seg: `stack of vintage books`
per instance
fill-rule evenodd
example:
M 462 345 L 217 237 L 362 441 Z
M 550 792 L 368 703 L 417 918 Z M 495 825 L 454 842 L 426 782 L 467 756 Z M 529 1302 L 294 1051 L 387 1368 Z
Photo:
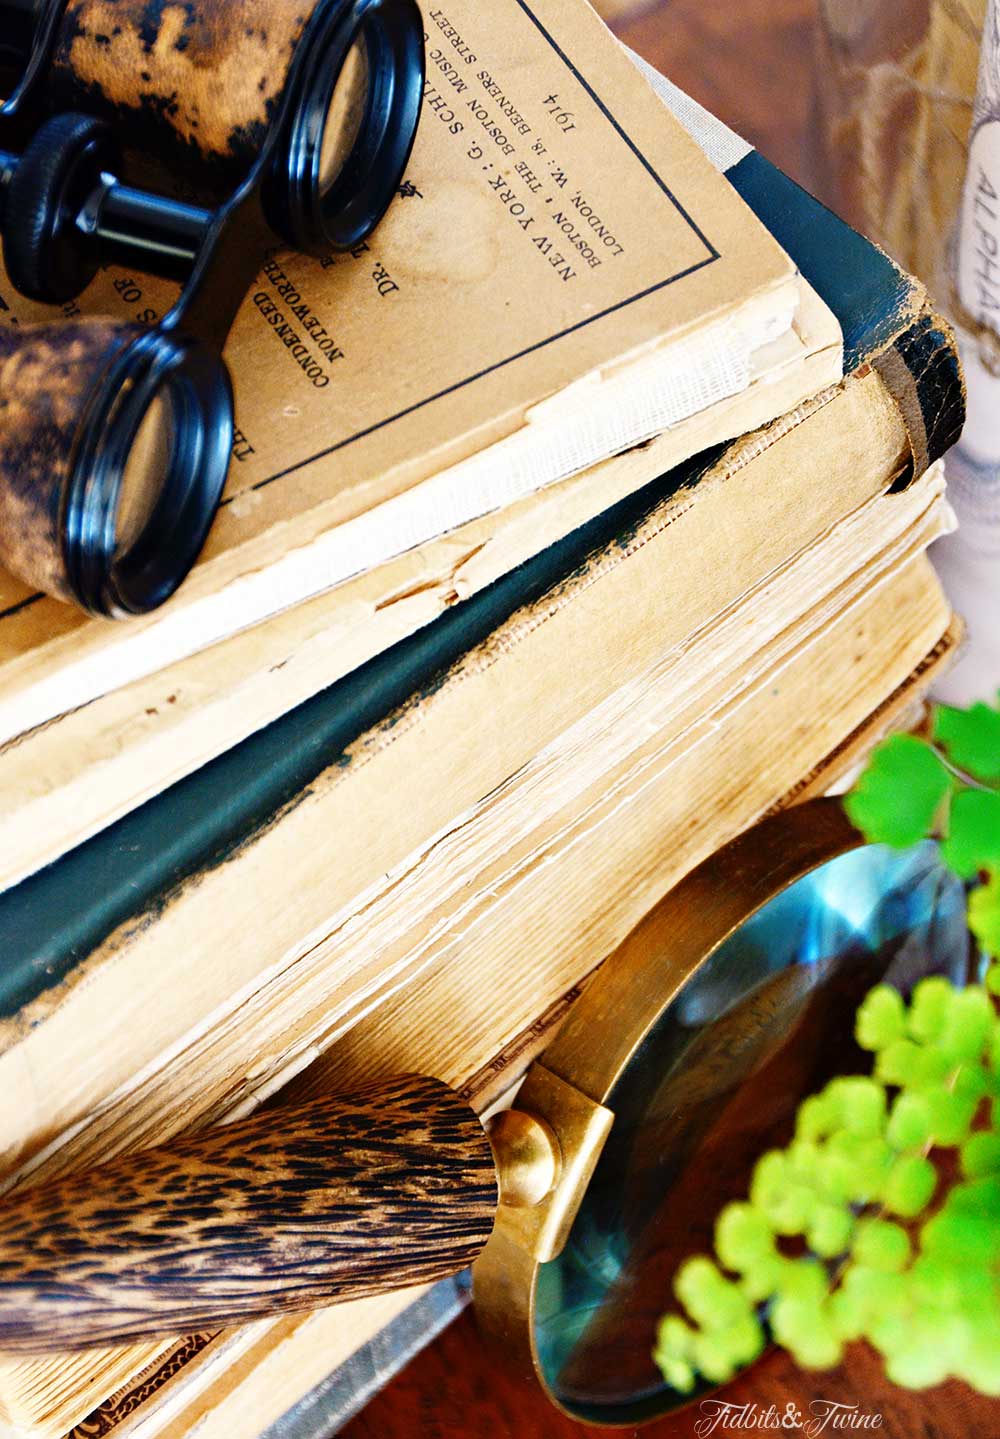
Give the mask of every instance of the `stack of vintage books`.
M 919 287 L 680 92 L 636 68 L 581 0 L 503 0 L 501 10 L 453 0 L 426 13 L 428 76 L 421 132 L 402 194 L 370 245 L 327 262 L 269 254 L 231 342 L 240 428 L 229 491 L 206 556 L 175 600 L 148 619 L 118 626 L 89 620 L 0 576 L 0 1096 L 0 1167 L 8 1189 L 244 1114 L 283 1087 L 316 1089 L 405 1068 L 444 1077 L 483 1107 L 503 1099 L 588 975 L 684 871 L 767 810 L 837 784 L 885 729 L 910 722 L 957 632 L 923 552 L 950 524 L 937 459 L 961 424 L 962 390 L 951 339 Z M 415 1301 L 412 1291 L 229 1331 L 81 1353 L 0 1359 L 0 1421 L 10 1435 L 244 1436 L 323 1432 L 350 1402 L 328 1376 Z M 160 287 L 107 271 L 86 304 L 128 313 L 162 304 Z

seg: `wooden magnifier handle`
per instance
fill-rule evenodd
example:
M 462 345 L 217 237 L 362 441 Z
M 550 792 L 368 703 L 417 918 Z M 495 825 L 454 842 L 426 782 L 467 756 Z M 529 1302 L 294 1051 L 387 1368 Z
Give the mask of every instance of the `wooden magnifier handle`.
M 230 1325 L 442 1278 L 472 1263 L 491 1233 L 498 1204 L 497 1180 L 490 1142 L 474 1111 L 443 1083 L 424 1077 L 407 1076 L 346 1096 L 331 1096 L 299 1107 L 269 1110 L 244 1121 L 113 1161 L 102 1167 L 42 1185 L 0 1203 L 0 1352 L 32 1353 L 116 1343 Z

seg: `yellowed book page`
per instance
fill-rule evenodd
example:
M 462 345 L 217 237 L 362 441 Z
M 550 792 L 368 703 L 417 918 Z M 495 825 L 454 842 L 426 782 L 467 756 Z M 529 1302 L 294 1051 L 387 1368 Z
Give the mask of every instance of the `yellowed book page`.
M 517 771 L 584 714 L 702 632 L 689 660 L 689 674 L 719 659 L 712 646 L 714 618 L 738 601 L 747 586 L 734 572 L 733 556 L 746 545 L 746 534 L 720 484 L 721 504 L 692 562 L 694 583 L 678 587 L 664 582 L 677 553 L 672 510 L 661 508 L 581 573 L 522 611 L 458 664 L 442 687 L 414 701 L 356 743 L 266 828 L 247 837 L 233 852 L 132 918 L 1 1030 L 0 1089 L 10 1099 L 0 1112 L 0 1151 L 8 1171 L 187 1036 L 215 1027 L 220 1016 L 296 966 L 364 902 L 369 885 L 411 860 L 463 811 Z M 858 532 L 833 559 L 837 581 L 890 533 L 915 521 L 941 483 L 934 474 L 904 494 L 859 505 Z M 775 570 L 776 600 L 791 617 L 804 601 L 796 589 L 781 585 L 781 526 L 769 523 L 768 499 L 783 507 L 786 497 L 767 489 L 768 462 L 777 447 L 761 456 L 757 546 L 765 575 Z M 732 640 L 737 652 L 754 651 L 761 629 L 752 625 Z
M 640 846 L 648 834 L 639 822 L 635 838 L 616 835 L 610 852 L 599 862 L 595 852 L 607 825 L 666 803 L 684 831 L 697 832 L 703 807 L 712 813 L 713 785 L 729 791 L 713 760 L 717 735 L 740 731 L 742 708 L 778 694 L 806 648 L 820 664 L 831 632 L 913 566 L 915 551 L 904 546 L 880 569 L 874 566 L 846 593 L 826 595 L 809 616 L 790 625 L 783 637 L 747 660 L 729 698 L 703 704 L 675 697 L 677 673 L 667 670 L 621 695 L 586 739 L 582 730 L 538 757 L 514 785 L 500 787 L 438 843 L 417 874 L 396 879 L 386 913 L 374 902 L 353 931 L 332 936 L 315 957 L 326 964 L 325 982 L 337 971 L 341 982 L 308 1017 L 300 1004 L 298 1024 L 286 1021 L 286 1075 L 295 1063 L 294 1047 L 306 1041 L 319 1052 L 360 1024 L 365 1035 L 398 1009 L 402 997 L 434 979 L 443 966 L 461 970 L 470 988 L 481 965 L 488 979 L 494 951 L 506 955 L 513 985 L 536 953 L 546 953 L 554 969 L 602 946 L 608 924 L 621 936 L 656 899 L 664 877 Z M 204 1069 L 227 1074 L 226 1104 L 247 1093 L 233 1086 L 237 1057 L 220 1032 L 215 1038 L 217 1049 L 230 1048 L 228 1062 L 220 1055 Z M 752 785 L 757 743 L 740 756 L 726 748 L 734 784 Z M 939 589 L 932 585 L 923 611 L 939 639 L 946 609 Z M 810 727 L 841 723 L 836 708 L 827 716 L 804 710 L 800 724 L 807 739 Z M 461 1010 L 463 1033 L 493 1020 L 479 1006 Z M 142 1100 L 145 1124 L 166 1102 L 166 1091 L 152 1089 Z M 380 973 L 363 971 L 364 955 L 381 938 L 383 965 Z M 625 746 L 618 736 L 628 723 L 642 739 Z M 139 1096 L 129 1096 L 130 1124 L 138 1122 Z M 597 914 L 588 898 L 591 883 L 603 899 Z M 893 633 L 906 630 L 896 615 Z M 391 924 L 394 944 L 382 937 Z M 266 1048 L 279 1049 L 272 1035 Z
M 673 740 L 677 756 L 733 723 L 732 714 L 761 683 L 774 684 L 802 646 L 891 579 L 946 523 L 939 475 L 931 474 L 894 504 L 873 500 L 822 545 L 785 568 L 699 635 L 645 653 L 639 565 L 629 593 L 633 609 L 624 632 L 612 621 L 625 612 L 614 606 L 582 632 L 585 652 L 571 639 L 581 601 L 530 614 L 519 633 L 509 626 L 498 652 L 487 648 L 455 684 L 373 737 L 367 763 L 323 794 L 318 786 L 227 867 L 205 870 L 149 923 L 133 925 L 118 953 L 122 969 L 86 965 L 68 1003 L 0 1059 L 0 1079 L 14 1102 L 2 1116 L 7 1183 L 95 1163 L 121 1147 L 159 1142 L 198 1116 L 206 1123 L 255 1104 L 368 1012 L 384 1005 L 465 942 L 471 918 L 510 883 L 511 869 L 527 872 L 593 782 L 604 806 L 618 804 L 610 770 L 640 763 L 646 745 Z M 610 667 L 615 649 L 638 648 L 611 691 L 544 746 L 533 743 L 521 762 L 491 772 L 491 753 L 476 748 L 466 706 L 492 714 L 498 729 L 525 737 L 539 671 L 558 687 L 553 644 L 569 666 L 584 652 L 600 672 Z M 447 806 L 444 824 L 364 882 L 360 852 L 387 841 L 403 847 L 417 785 L 440 790 L 439 756 L 465 744 L 468 804 Z M 161 1027 L 182 977 L 185 1003 L 204 1006 L 207 992 L 218 997 L 181 1035 Z M 232 986 L 224 957 L 241 944 L 254 968 L 250 982 Z M 213 900 L 211 917 L 197 941 L 178 940 L 174 925 L 185 927 Z M 325 837 L 350 832 L 342 858 L 341 896 L 333 889 L 338 852 Z M 657 597 L 655 540 L 631 552 L 650 564 L 650 595 Z M 133 1033 L 120 1015 L 132 1003 L 146 1016 Z M 844 557 L 867 547 L 867 560 L 852 572 Z M 114 1025 L 114 1042 L 100 1043 L 103 1024 Z M 135 1062 L 136 1046 L 145 1046 L 145 1067 Z M 262 842 L 270 865 L 257 865 Z M 154 983 L 169 972 L 171 986 Z
M 702 409 L 710 411 L 776 369 L 787 382 L 772 386 L 761 424 L 840 375 L 840 327 L 814 295 L 808 303 L 790 260 L 655 94 L 583 0 L 504 0 L 500 7 L 459 0 L 442 7 L 426 4 L 428 78 L 421 125 L 403 191 L 375 235 L 359 252 L 320 260 L 278 253 L 265 256 L 226 350 L 236 381 L 239 436 L 226 497 L 202 560 L 177 597 L 154 616 L 119 627 L 88 620 L 0 575 L 0 738 L 8 737 L 285 607 L 389 556 L 403 550 L 514 497 L 591 464 Z M 108 270 L 84 298 L 84 308 L 136 317 L 164 311 L 167 287 Z M 0 298 L 21 323 L 48 313 L 21 300 L 0 280 Z M 797 365 L 814 349 L 825 354 L 823 377 L 798 375 Z M 624 418 L 647 406 L 652 417 L 645 435 L 630 432 Z M 434 480 L 419 512 L 400 504 Z M 455 519 L 474 494 L 479 506 Z M 713 438 L 741 433 L 738 421 Z
M 61 1435 L 68 1427 L 101 1403 L 119 1386 L 132 1383 L 150 1364 L 160 1362 L 166 1349 L 176 1349 L 176 1341 L 132 1345 L 127 1351 L 121 1346 L 59 1355 L 57 1361 L 50 1355 L 27 1360 L 0 1356 L 0 1439 L 10 1439 L 21 1433 Z
M 679 755 L 650 745 L 646 763 L 632 764 L 609 803 L 596 795 L 593 807 L 580 806 L 572 828 L 535 855 L 530 872 L 512 876 L 497 894 L 483 894 L 476 921 L 468 925 L 460 942 L 397 1000 L 362 1018 L 293 1086 L 293 1093 L 352 1084 L 362 1076 L 415 1070 L 436 1075 L 460 1087 L 470 1072 L 522 1030 L 531 1011 L 542 1011 L 607 955 L 650 907 L 702 858 L 773 805 L 787 789 L 788 766 L 809 774 L 895 692 L 947 631 L 952 615 L 925 555 L 918 555 L 885 585 L 815 633 L 810 643 L 776 674 L 761 677 L 724 725 L 704 724 L 698 743 L 689 743 Z M 607 897 L 598 912 L 583 900 L 583 889 Z
M 469 596 L 669 468 L 662 437 L 490 517 L 483 518 L 229 640 L 92 702 L 7 745 L 0 753 L 0 890 L 17 882 Z M 889 481 L 905 444 L 901 420 L 876 375 L 870 373 L 806 402 L 730 453 L 695 489 L 677 495 L 673 583 L 679 592 L 693 588 L 701 565 L 702 531 L 717 526 L 724 505 L 728 528 L 745 522 L 752 542 L 731 550 L 727 583 L 751 585 L 766 565 L 810 542 L 837 515 Z M 780 457 L 759 480 L 743 470 L 788 436 Z M 817 456 L 830 456 L 825 482 L 817 485 L 814 470 Z M 885 455 L 881 467 L 869 457 Z
M 721 775 L 719 802 L 689 836 L 689 825 L 669 823 L 672 785 L 661 785 L 639 812 L 640 832 L 632 834 L 631 811 L 616 805 L 589 825 L 595 831 L 587 846 L 598 876 L 615 872 L 614 902 L 635 910 L 624 882 L 631 859 L 648 845 L 657 898 L 691 866 L 700 850 L 713 850 L 762 811 L 831 789 L 881 735 L 907 719 L 955 646 L 955 634 L 947 628 L 926 656 L 919 653 L 920 637 L 933 636 L 948 619 L 935 579 L 923 560 L 916 560 L 790 665 L 774 695 L 764 695 L 768 723 L 760 726 L 760 695 L 734 719 L 735 739 L 763 759 L 761 787 L 752 782 L 750 796 L 723 762 L 729 747 L 718 730 L 697 759 Z M 297 1098 L 403 1065 L 444 1071 L 481 1111 L 491 1105 L 544 1046 L 593 966 L 615 946 L 602 918 L 583 908 L 567 917 L 565 941 L 556 950 L 557 985 L 573 973 L 572 987 L 545 1003 L 551 989 L 548 938 L 522 958 L 516 986 L 506 983 L 509 954 L 487 955 L 476 1005 L 486 1021 L 467 1046 L 451 1021 L 458 980 L 454 963 L 446 966 L 339 1042 L 289 1087 Z M 386 1295 L 295 1319 L 281 1319 L 243 1331 L 247 1341 L 229 1358 L 233 1335 L 219 1336 L 175 1374 L 168 1367 L 160 1386 L 150 1385 L 143 1404 L 129 1401 L 142 1386 L 128 1386 L 76 1436 L 114 1433 L 117 1439 L 185 1436 L 196 1427 L 203 1438 L 254 1439 L 253 1416 L 262 1411 L 275 1418 L 339 1361 L 348 1326 L 352 1348 L 364 1343 L 387 1322 Z M 581 863 L 569 834 L 564 855 L 552 850 L 557 885 L 565 883 L 566 867 Z M 886 691 L 902 659 L 917 652 L 915 669 Z M 823 723 L 809 729 L 801 714 L 826 700 Z M 55 1414 L 34 1431 L 55 1437 Z M 794 764 L 802 765 L 802 777 L 787 788 L 787 775 Z M 501 1002 L 484 1007 L 481 997 L 487 990 Z M 832 744 L 828 755 L 817 753 L 821 736 Z M 689 769 L 674 770 L 670 779 L 681 783 Z M 539 869 L 539 886 L 546 896 L 551 890 Z
M 258 1436 L 427 1290 L 410 1288 L 269 1323 L 254 1348 L 217 1376 L 212 1384 L 188 1399 L 185 1383 L 178 1384 L 177 1407 L 165 1424 L 158 1413 L 154 1422 L 112 1429 L 116 1439 L 131 1434 L 140 1439 L 153 1432 L 165 1439 L 186 1439 L 203 1434 Z

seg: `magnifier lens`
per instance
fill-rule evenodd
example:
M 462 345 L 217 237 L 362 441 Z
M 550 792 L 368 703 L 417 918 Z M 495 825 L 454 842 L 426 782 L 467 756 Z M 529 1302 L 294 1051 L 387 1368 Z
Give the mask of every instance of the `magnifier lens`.
M 363 34 L 353 43 L 332 91 L 324 123 L 319 155 L 318 186 L 322 196 L 326 196 L 341 174 L 345 163 L 357 141 L 366 111 L 369 83 L 369 67 L 367 46 Z
M 117 508 L 115 543 L 116 559 L 132 548 L 149 523 L 174 462 L 176 433 L 174 406 L 170 387 L 164 386 L 152 398 L 140 423 L 124 466 Z
M 851 850 L 793 883 L 734 932 L 702 965 L 657 1022 L 606 1100 L 616 1119 L 562 1254 L 540 1268 L 535 1293 L 534 1339 L 541 1373 L 555 1400 L 575 1417 L 591 1423 L 630 1424 L 691 1402 L 664 1382 L 651 1357 L 659 1318 L 673 1306 L 673 1279 L 681 1262 L 692 1254 L 710 1252 L 717 1213 L 730 1200 L 745 1197 L 752 1166 L 762 1153 L 791 1139 L 797 1105 L 836 1073 L 866 1071 L 870 1062 L 853 1041 L 854 1013 L 869 988 L 884 980 L 906 994 L 926 974 L 945 974 L 961 984 L 968 978 L 969 946 L 963 885 L 940 864 L 934 844 L 903 853 L 872 845 Z

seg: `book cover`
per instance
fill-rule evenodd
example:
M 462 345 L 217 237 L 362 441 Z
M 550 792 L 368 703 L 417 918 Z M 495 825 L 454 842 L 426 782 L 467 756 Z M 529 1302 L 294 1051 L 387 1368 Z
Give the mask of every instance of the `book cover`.
M 117 925 L 204 864 L 217 861 L 250 830 L 266 822 L 347 749 L 351 742 L 413 695 L 433 686 L 454 662 L 522 607 L 531 603 L 633 527 L 666 496 L 698 483 L 723 453 L 722 445 L 676 468 L 408 638 L 0 897 L 0 927 L 8 960 L 0 974 L 0 1017 L 12 1018 L 35 997 L 56 986 Z M 947 328 L 926 309 L 922 290 L 872 244 L 855 233 L 754 150 L 741 154 L 723 150 L 727 177 L 779 239 L 839 319 L 845 338 L 845 357 L 852 374 L 878 363 L 915 433 L 914 460 L 924 464 L 947 449 L 961 426 L 962 392 L 958 360 Z M 706 144 L 718 144 L 718 121 L 711 121 Z
M 200 649 L 443 532 L 670 428 L 681 460 L 701 445 L 683 443 L 683 420 L 705 412 L 719 421 L 711 440 L 727 439 L 748 426 L 725 424 L 726 401 L 760 382 L 764 422 L 841 375 L 840 329 L 767 230 L 650 93 L 595 14 L 578 0 L 512 0 L 499 10 L 456 0 L 426 11 L 428 75 L 420 126 L 406 180 L 378 231 L 354 253 L 317 258 L 269 253 L 225 350 L 236 382 L 238 438 L 225 497 L 202 557 L 178 594 L 160 611 L 117 627 L 95 622 L 0 575 L 0 739 L 6 739 L 132 679 Z M 108 269 L 82 299 L 86 311 L 149 318 L 162 313 L 170 292 L 163 284 Z M 6 317 L 24 323 L 47 313 L 20 300 L 0 281 Z M 800 360 L 819 351 L 826 358 L 821 375 L 798 376 Z

